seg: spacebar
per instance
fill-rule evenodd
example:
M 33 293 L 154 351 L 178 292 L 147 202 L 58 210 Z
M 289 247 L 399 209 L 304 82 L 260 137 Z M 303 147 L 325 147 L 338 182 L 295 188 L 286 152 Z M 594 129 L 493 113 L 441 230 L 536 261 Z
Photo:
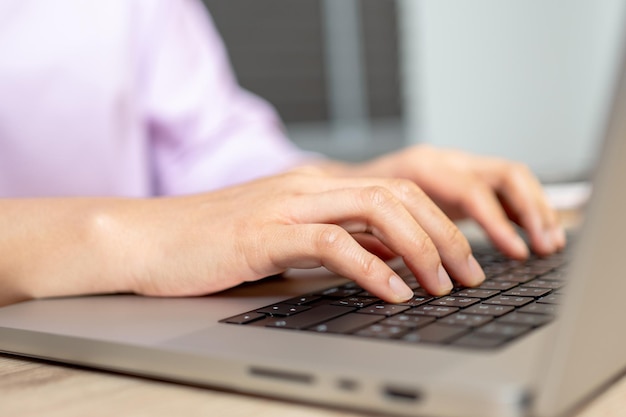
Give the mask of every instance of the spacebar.
M 345 314 L 355 310 L 355 308 L 341 306 L 327 305 L 321 305 L 292 316 L 277 318 L 265 325 L 269 327 L 276 327 L 294 329 L 304 329 L 306 328 Z

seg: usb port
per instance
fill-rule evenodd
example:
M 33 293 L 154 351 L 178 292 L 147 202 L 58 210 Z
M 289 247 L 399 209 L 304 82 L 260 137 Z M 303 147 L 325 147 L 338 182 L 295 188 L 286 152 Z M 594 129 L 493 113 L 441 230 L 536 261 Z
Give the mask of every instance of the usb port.
M 384 387 L 384 396 L 388 399 L 407 402 L 415 402 L 421 400 L 421 393 L 417 389 L 406 387 L 390 386 Z

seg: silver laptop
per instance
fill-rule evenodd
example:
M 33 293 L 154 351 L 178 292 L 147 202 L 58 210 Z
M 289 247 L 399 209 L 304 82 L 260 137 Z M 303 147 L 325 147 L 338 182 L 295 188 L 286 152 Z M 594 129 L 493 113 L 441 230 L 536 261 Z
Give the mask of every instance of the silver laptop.
M 31 301 L 0 309 L 0 351 L 121 372 L 306 402 L 399 415 L 452 416 L 555 416 L 571 411 L 616 379 L 626 367 L 626 331 L 622 323 L 626 318 L 626 280 L 622 265 L 626 244 L 626 76 L 622 68 L 606 129 L 603 156 L 596 174 L 593 197 L 571 255 L 538 259 L 531 265 L 521 265 L 480 250 L 479 255 L 492 277 L 478 289 L 457 288 L 450 297 L 431 298 L 418 288 L 400 264 L 399 268 L 417 294 L 407 305 L 386 305 L 346 280 L 323 271 L 297 271 L 208 297 L 169 299 L 119 295 L 63 298 Z

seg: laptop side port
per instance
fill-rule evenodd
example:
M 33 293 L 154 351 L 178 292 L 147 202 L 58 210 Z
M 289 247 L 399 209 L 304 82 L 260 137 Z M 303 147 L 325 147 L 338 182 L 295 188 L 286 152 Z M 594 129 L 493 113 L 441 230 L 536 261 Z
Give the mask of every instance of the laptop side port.
M 414 388 L 410 387 L 390 386 L 385 386 L 383 390 L 383 394 L 386 399 L 390 400 L 406 402 L 419 402 L 422 398 L 422 393 L 418 390 Z
M 250 367 L 249 370 L 250 374 L 255 376 L 298 383 L 309 384 L 313 383 L 314 379 L 312 375 L 308 374 L 294 372 L 281 370 L 257 367 Z

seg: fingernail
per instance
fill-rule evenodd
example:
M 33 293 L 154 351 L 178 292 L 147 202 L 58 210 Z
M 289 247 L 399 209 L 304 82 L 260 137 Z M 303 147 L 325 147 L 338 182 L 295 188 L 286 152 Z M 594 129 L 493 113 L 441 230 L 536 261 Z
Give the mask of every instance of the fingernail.
M 472 280 L 473 285 L 477 285 L 481 283 L 485 280 L 485 276 L 484 272 L 478 262 L 471 253 L 468 257 L 468 265 Z
M 442 291 L 449 292 L 453 287 L 452 282 L 448 274 L 442 265 L 440 263 L 438 270 L 438 278 L 440 287 Z
M 396 275 L 392 275 L 389 279 L 389 286 L 396 296 L 396 297 L 402 301 L 405 301 L 413 297 L 414 293 L 400 277 Z

